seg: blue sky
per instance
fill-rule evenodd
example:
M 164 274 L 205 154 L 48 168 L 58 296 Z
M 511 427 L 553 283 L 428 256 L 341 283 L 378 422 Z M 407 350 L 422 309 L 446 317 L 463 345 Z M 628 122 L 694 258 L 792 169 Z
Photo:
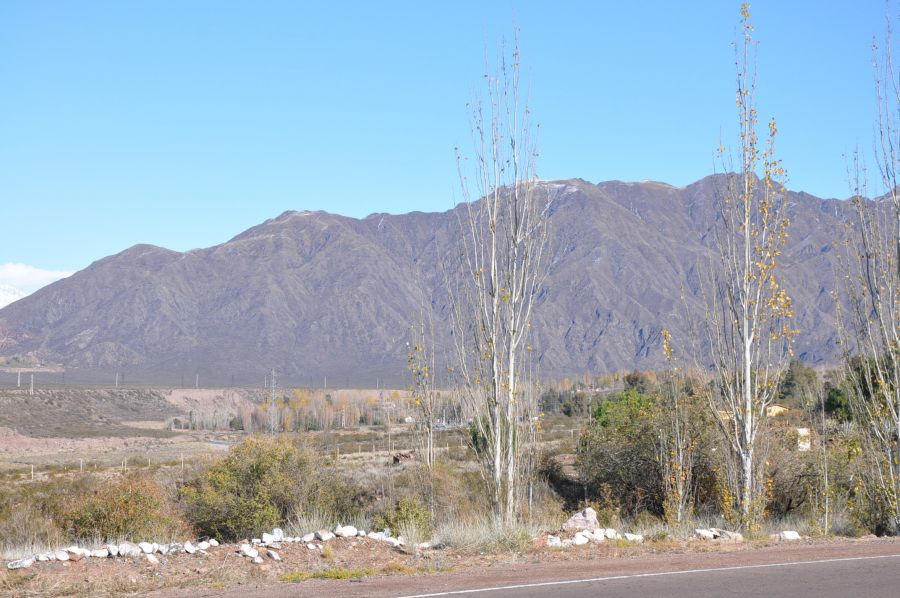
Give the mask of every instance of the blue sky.
M 59 2 L 10 0 L 0 4 L 0 184 L 5 219 L 0 261 L 64 273 L 143 241 L 179 250 L 213 245 L 286 210 L 322 209 L 359 218 L 373 212 L 439 211 L 450 208 L 458 194 L 453 148 L 469 141 L 467 106 L 484 70 L 484 57 L 518 24 L 533 113 L 541 126 L 539 174 L 544 179 L 579 177 L 592 181 L 655 179 L 682 186 L 710 173 L 720 134 L 728 144 L 735 134 L 733 42 L 737 37 L 739 3 L 719 0 L 688 2 L 327 2 Z M 760 43 L 758 97 L 761 119 L 778 118 L 781 156 L 790 174 L 790 187 L 827 197 L 848 195 L 842 155 L 856 145 L 872 146 L 874 107 L 870 41 L 884 29 L 883 1 L 819 2 L 761 0 L 752 4 L 757 38 Z

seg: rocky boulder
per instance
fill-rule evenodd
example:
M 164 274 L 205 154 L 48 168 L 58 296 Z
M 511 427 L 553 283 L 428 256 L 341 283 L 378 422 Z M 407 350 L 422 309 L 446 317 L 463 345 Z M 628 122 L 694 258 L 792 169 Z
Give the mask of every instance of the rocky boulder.
M 588 530 L 593 531 L 599 527 L 596 511 L 588 506 L 587 508 L 571 516 L 567 522 L 563 525 L 563 529 L 567 531 L 573 531 Z
M 16 569 L 29 568 L 35 563 L 35 559 L 30 557 L 16 560 L 8 563 L 7 568 L 11 570 Z

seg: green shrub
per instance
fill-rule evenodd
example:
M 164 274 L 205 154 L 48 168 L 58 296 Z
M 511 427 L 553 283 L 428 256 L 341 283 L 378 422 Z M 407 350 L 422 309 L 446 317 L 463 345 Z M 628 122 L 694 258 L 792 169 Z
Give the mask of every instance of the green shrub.
M 375 516 L 373 522 L 376 529 L 388 528 L 394 533 L 402 529 L 414 528 L 425 534 L 431 527 L 431 514 L 425 505 L 415 497 L 405 496 L 397 501 L 393 507 L 383 510 Z
M 218 538 L 229 539 L 250 536 L 286 523 L 290 518 L 314 511 L 331 513 L 337 519 L 357 515 L 366 500 L 366 494 L 332 470 L 324 468 L 324 459 L 318 460 L 305 448 L 284 438 L 252 437 L 234 447 L 225 458 L 205 470 L 181 488 L 180 495 L 188 520 L 203 532 Z

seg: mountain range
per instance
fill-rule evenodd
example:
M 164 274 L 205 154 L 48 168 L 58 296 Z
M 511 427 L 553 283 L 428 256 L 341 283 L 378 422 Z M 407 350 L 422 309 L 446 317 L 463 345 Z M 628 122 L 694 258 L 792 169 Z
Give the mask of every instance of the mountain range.
M 71 381 L 109 381 L 115 372 L 127 373 L 129 381 L 159 384 L 260 384 L 274 367 L 282 384 L 321 386 L 327 376 L 330 384 L 344 386 L 405 385 L 407 344 L 411 325 L 428 312 L 434 321 L 437 353 L 449 355 L 448 301 L 443 284 L 447 258 L 460 253 L 461 206 L 443 213 L 373 214 L 360 220 L 322 212 L 290 211 L 253 227 L 221 245 L 183 252 L 142 244 L 103 259 L 0 310 L 0 326 L 10 338 L 0 355 L 30 355 L 42 361 L 64 364 Z M 676 347 L 687 345 L 687 319 L 701 315 L 700 278 L 714 244 L 714 227 L 718 214 L 715 197 L 723 175 L 714 175 L 682 188 L 658 182 L 631 183 L 612 181 L 594 184 L 578 179 L 542 182 L 555 199 L 549 221 L 554 264 L 538 299 L 534 322 L 534 356 L 541 376 L 552 378 L 662 365 L 660 331 L 670 329 Z M 782 259 L 782 277 L 796 308 L 796 355 L 813 364 L 836 360 L 833 241 L 848 217 L 849 203 L 789 191 L 790 238 Z

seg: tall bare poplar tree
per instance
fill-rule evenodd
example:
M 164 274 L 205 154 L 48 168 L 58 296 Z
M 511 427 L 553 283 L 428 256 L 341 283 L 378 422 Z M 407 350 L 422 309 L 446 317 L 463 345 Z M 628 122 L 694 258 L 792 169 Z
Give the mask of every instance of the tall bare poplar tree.
M 843 290 L 846 312 L 840 311 L 841 337 L 851 390 L 850 397 L 854 420 L 859 424 L 864 448 L 861 454 L 866 470 L 859 483 L 859 498 L 866 502 L 866 518 L 871 526 L 900 535 L 900 295 L 900 192 L 898 176 L 900 169 L 900 83 L 893 67 L 890 24 L 881 58 L 876 57 L 876 83 L 879 118 L 875 148 L 879 176 L 884 195 L 880 200 L 869 200 L 865 170 L 856 154 L 850 169 L 853 211 L 844 263 Z
M 791 300 L 777 279 L 778 260 L 787 238 L 788 221 L 786 195 L 783 185 L 784 170 L 774 156 L 774 144 L 777 131 L 774 120 L 769 122 L 767 143 L 761 148 L 757 133 L 758 119 L 755 101 L 756 51 L 748 4 L 741 7 L 743 39 L 736 46 L 737 87 L 736 98 L 740 131 L 736 165 L 719 149 L 728 174 L 723 177 L 724 183 L 717 191 L 720 215 L 716 246 L 719 262 L 714 281 L 707 291 L 706 333 L 715 372 L 715 390 L 709 394 L 711 411 L 730 450 L 723 503 L 726 514 L 747 529 L 751 529 L 763 513 L 764 498 L 761 493 L 765 461 L 757 458 L 760 435 L 765 423 L 766 409 L 774 400 L 777 383 L 788 363 L 793 332 L 790 327 L 792 312 Z
M 504 51 L 496 72 L 484 75 L 484 98 L 476 98 L 472 105 L 472 129 L 475 155 L 467 160 L 457 151 L 463 201 L 460 233 L 463 237 L 462 273 L 453 298 L 457 360 L 461 386 L 461 399 L 473 423 L 472 441 L 480 462 L 496 520 L 511 524 L 516 516 L 516 508 L 524 493 L 524 468 L 528 460 L 522 458 L 533 432 L 536 413 L 535 396 L 524 387 L 535 298 L 545 276 L 544 250 L 547 238 L 548 197 L 538 182 L 535 169 L 536 149 L 528 107 L 520 93 L 519 49 L 517 40 L 509 63 Z

